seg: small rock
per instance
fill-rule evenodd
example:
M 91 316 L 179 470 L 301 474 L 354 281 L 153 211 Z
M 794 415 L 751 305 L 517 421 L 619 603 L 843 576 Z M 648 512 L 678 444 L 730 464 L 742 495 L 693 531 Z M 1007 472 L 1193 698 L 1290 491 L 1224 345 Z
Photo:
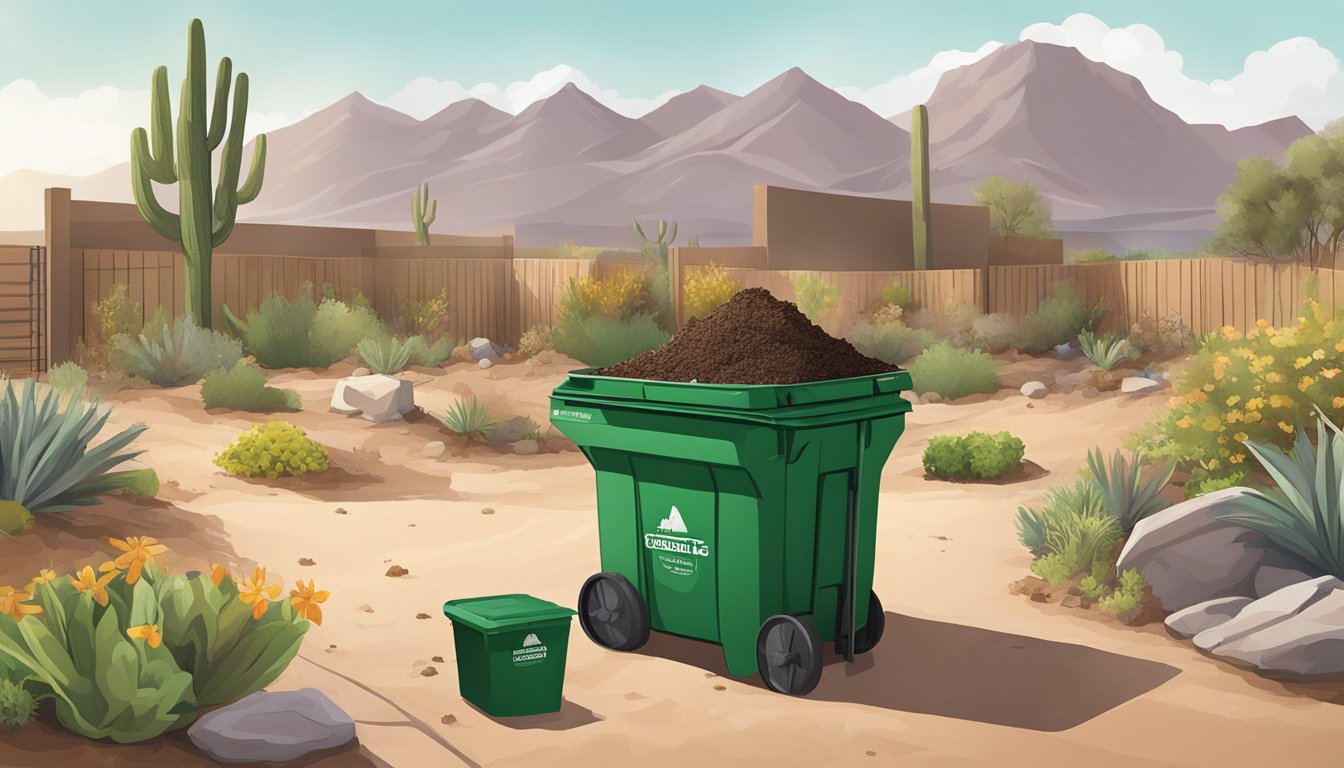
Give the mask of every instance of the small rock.
M 712 688 L 717 691 L 725 691 L 727 690 L 726 686 L 720 685 L 716 685 Z
M 409 574 L 409 570 L 404 568 L 399 565 L 393 565 L 386 571 L 386 576 L 395 578 L 407 575 Z
M 487 369 L 491 368 L 493 364 L 491 358 L 483 358 L 478 361 L 478 366 L 482 369 Z
M 337 648 L 336 644 L 331 644 L 324 650 L 328 653 L 334 653 Z
M 1040 399 L 1045 397 L 1047 393 L 1047 387 L 1043 382 L 1037 381 L 1029 381 L 1020 387 L 1020 393 L 1024 396 L 1033 399 Z
M 374 609 L 370 605 L 366 604 L 363 604 L 357 607 L 358 610 L 368 613 L 373 613 Z
M 350 513 L 346 509 L 342 507 L 337 507 L 334 514 L 343 515 L 347 515 Z
M 410 430 L 408 429 L 403 428 L 398 431 L 399 436 L 400 435 L 406 435 L 410 434 Z
M 416 619 L 421 620 L 427 620 L 433 617 L 429 614 L 421 612 L 416 614 Z
M 438 663 L 444 663 L 444 658 L 441 656 L 432 656 L 431 660 Z
M 942 398 L 937 392 L 925 392 L 920 398 L 920 402 L 927 404 L 941 402 Z
M 1044 603 L 1048 601 L 1047 595 L 1043 593 L 1039 592 L 1033 592 L 1030 596 L 1031 601 L 1036 602 Z
M 484 360 L 491 360 L 501 357 L 507 350 L 507 346 L 496 344 L 485 338 L 477 337 L 468 342 L 467 346 L 470 352 L 471 357 L 479 361 Z M 489 365 L 482 365 L 483 369 Z
M 303 557 L 298 560 L 298 564 L 301 566 L 313 566 L 317 564 L 312 558 Z
M 422 456 L 429 458 L 436 458 L 442 455 L 446 450 L 446 444 L 442 441 L 432 441 L 425 444 L 422 448 L 421 452 Z
M 368 376 L 372 374 L 369 368 L 363 367 L 358 367 L 352 372 L 352 376 Z
M 1056 374 L 1054 378 L 1057 385 L 1062 386 L 1075 386 L 1086 382 L 1091 379 L 1091 374 L 1088 370 L 1070 373 Z
M 539 445 L 536 440 L 528 439 L 524 439 L 513 444 L 513 452 L 517 455 L 533 455 L 539 453 Z
M 457 718 L 453 714 L 449 714 L 441 717 L 441 723 L 445 725 L 451 725 L 457 722 Z
M 1069 594 L 1064 597 L 1061 601 L 1061 606 L 1071 608 L 1079 608 L 1083 606 L 1083 598 L 1077 595 Z
M 321 692 L 309 687 L 295 691 L 274 692 L 261 691 L 203 715 L 188 729 L 188 735 L 195 746 L 217 761 L 229 763 L 256 762 L 279 763 L 292 761 L 312 752 L 341 746 L 355 739 L 355 722 Z
M 1121 393 L 1134 394 L 1141 394 L 1153 390 L 1160 389 L 1162 386 L 1161 382 L 1148 378 L 1142 377 L 1127 377 L 1121 380 L 1120 389 Z
M 1094 387 L 1088 386 L 1083 389 L 1082 392 L 1083 397 L 1088 398 L 1095 398 L 1100 395 L 1100 391 Z
M 1068 342 L 1058 345 L 1054 348 L 1056 355 L 1061 359 L 1070 359 L 1078 355 L 1081 349 L 1073 346 L 1072 342 Z
M 486 515 L 491 515 L 495 514 L 495 510 L 490 507 L 486 507 L 481 510 L 481 514 Z
M 427 666 L 420 671 L 420 676 L 431 677 L 438 675 L 438 672 L 436 668 L 432 666 Z

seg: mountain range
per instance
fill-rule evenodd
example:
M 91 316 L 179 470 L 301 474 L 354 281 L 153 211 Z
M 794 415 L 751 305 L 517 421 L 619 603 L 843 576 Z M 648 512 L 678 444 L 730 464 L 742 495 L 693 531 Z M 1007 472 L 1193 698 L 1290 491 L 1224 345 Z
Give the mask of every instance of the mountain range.
M 677 219 L 681 233 L 715 245 L 750 243 L 752 185 L 761 184 L 899 198 L 909 198 L 909 114 L 883 118 L 794 68 L 741 97 L 701 85 L 636 120 L 616 113 L 571 84 L 513 116 L 471 98 L 420 121 L 354 93 L 292 125 L 270 132 L 264 192 L 239 213 L 247 221 L 409 229 L 409 196 L 417 184 L 427 181 L 439 203 L 434 231 L 467 234 L 517 233 L 519 245 L 551 246 L 566 238 L 598 246 L 633 246 L 630 217 Z M 935 202 L 970 203 L 972 188 L 991 175 L 1033 181 L 1051 201 L 1058 229 L 1071 246 L 1194 248 L 1216 227 L 1215 200 L 1232 178 L 1237 160 L 1258 154 L 1280 159 L 1290 142 L 1312 131 L 1295 116 L 1237 130 L 1187 123 L 1152 100 L 1137 79 L 1084 57 L 1074 48 L 1025 41 L 998 49 L 979 61 L 944 74 L 929 100 L 932 192 Z M 124 163 L 89 177 L 69 178 L 23 170 L 0 178 L 0 200 L 12 201 L 7 212 L 0 212 L 0 229 L 40 228 L 42 187 L 69 186 L 77 198 L 129 201 L 129 167 Z

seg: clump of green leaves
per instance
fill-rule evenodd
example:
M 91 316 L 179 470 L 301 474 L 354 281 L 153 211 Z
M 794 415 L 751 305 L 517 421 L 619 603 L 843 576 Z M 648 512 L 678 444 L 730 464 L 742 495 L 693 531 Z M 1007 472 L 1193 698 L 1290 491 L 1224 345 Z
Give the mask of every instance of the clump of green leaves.
M 816 276 L 801 274 L 793 277 L 791 282 L 794 290 L 798 309 L 814 323 L 819 325 L 830 318 L 830 313 L 840 305 L 839 286 Z
M 973 394 L 994 392 L 998 390 L 997 364 L 989 355 L 977 350 L 959 349 L 945 342 L 939 342 L 923 351 L 908 366 L 914 389 L 917 393 L 935 392 L 945 399 L 953 400 Z
M 661 347 L 669 339 L 669 335 L 651 315 L 636 314 L 619 320 L 602 315 L 584 317 L 564 316 L 552 336 L 555 350 L 595 368 L 611 366 L 644 352 Z
M 912 303 L 913 299 L 913 291 L 909 286 L 898 282 L 893 282 L 883 289 L 880 296 L 883 303 L 903 307 Z
M 453 433 L 473 441 L 487 441 L 490 429 L 500 423 L 499 419 L 491 414 L 484 404 L 473 395 L 470 399 L 458 399 L 445 414 L 436 417 L 446 429 Z
M 1127 459 L 1118 448 L 1108 463 L 1099 448 L 1088 452 L 1088 469 L 1091 481 L 1097 488 L 1107 512 L 1116 522 L 1125 536 L 1129 535 L 1139 521 L 1169 506 L 1160 494 L 1170 481 L 1175 467 L 1164 465 L 1159 467 L 1146 479 L 1141 475 L 1146 464 L 1137 453 Z
M 1022 319 L 1018 331 L 1018 350 L 1033 354 L 1044 353 L 1061 344 L 1071 341 L 1084 331 L 1094 329 L 1105 308 L 1101 303 L 1089 305 L 1070 283 L 1062 282 L 1055 285 L 1050 297 L 1041 302 L 1037 309 Z
M 1005 431 L 994 434 L 973 431 L 965 435 L 944 435 L 931 438 L 923 454 L 923 466 L 927 473 L 940 479 L 957 479 L 989 480 L 999 478 L 1020 468 L 1024 450 L 1024 442 Z
M 374 374 L 391 374 L 403 370 L 411 361 L 414 352 L 420 347 L 425 346 L 424 336 L 413 336 L 403 339 L 393 336 L 368 337 L 359 341 L 356 348 L 359 356 Z
M 866 320 L 856 323 L 846 337 L 858 352 L 892 364 L 901 363 L 918 355 L 937 341 L 937 336 L 930 330 L 912 328 L 900 322 L 882 323 Z
M 48 384 L 54 389 L 72 397 L 82 397 L 87 386 L 88 374 L 81 366 L 71 360 L 51 367 L 48 373 Z
M 23 727 L 32 721 L 37 712 L 38 700 L 22 683 L 8 679 L 0 679 L 0 727 L 13 729 Z
M 1134 619 L 1143 606 L 1145 581 L 1136 569 L 1128 569 L 1120 575 L 1118 587 L 1110 594 L 1099 598 L 1099 604 L 1102 609 L 1117 616 L 1123 622 L 1128 623 Z
M 230 368 L 241 359 L 242 351 L 238 342 L 222 333 L 199 327 L 190 317 L 180 317 L 169 323 L 163 320 L 161 308 L 159 320 L 148 323 L 136 339 L 124 334 L 114 339 L 115 357 L 119 366 L 128 373 L 146 379 L 160 387 L 181 387 L 198 381 L 208 372 L 222 368 Z
M 266 375 L 255 367 L 241 363 L 229 369 L 218 369 L 206 375 L 201 387 L 201 398 L 206 409 L 223 408 L 237 411 L 260 412 L 293 411 L 301 410 L 302 402 L 299 394 L 296 390 L 268 387 Z
M 255 357 L 257 364 L 265 368 L 327 367 L 350 354 L 363 338 L 382 336 L 385 332 L 377 314 L 370 308 L 351 305 L 332 299 L 324 299 L 320 304 L 315 302 L 306 286 L 293 301 L 278 293 L 263 300 L 258 309 L 248 313 L 246 322 L 241 321 L 225 306 L 221 308 L 225 323 L 233 335 L 242 340 L 244 348 Z
M 1077 337 L 1084 355 L 1096 365 L 1105 370 L 1110 371 L 1116 366 L 1137 356 L 1136 352 L 1127 339 L 1119 334 L 1111 333 L 1098 337 L 1090 330 L 1083 330 Z

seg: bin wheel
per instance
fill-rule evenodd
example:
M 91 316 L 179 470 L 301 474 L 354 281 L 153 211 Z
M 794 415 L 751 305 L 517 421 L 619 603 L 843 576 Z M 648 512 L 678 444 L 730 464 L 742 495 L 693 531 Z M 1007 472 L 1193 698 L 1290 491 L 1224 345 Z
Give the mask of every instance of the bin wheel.
M 644 645 L 649 638 L 650 626 L 644 602 L 636 589 L 625 576 L 614 572 L 603 572 L 591 576 L 582 586 L 579 597 L 578 616 L 583 631 L 595 643 L 606 648 L 619 651 L 632 651 Z
M 785 694 L 802 696 L 811 692 L 819 682 L 822 668 L 821 643 L 810 622 L 791 615 L 775 615 L 766 620 L 759 631 L 757 643 L 758 667 L 763 681 L 771 690 Z
M 881 603 L 875 592 L 870 591 L 868 606 L 868 621 L 866 625 L 856 631 L 854 651 L 855 655 L 867 653 L 875 647 L 883 636 L 885 625 L 885 614 Z M 844 637 L 839 637 L 836 644 L 837 654 L 843 655 L 845 647 L 845 641 Z

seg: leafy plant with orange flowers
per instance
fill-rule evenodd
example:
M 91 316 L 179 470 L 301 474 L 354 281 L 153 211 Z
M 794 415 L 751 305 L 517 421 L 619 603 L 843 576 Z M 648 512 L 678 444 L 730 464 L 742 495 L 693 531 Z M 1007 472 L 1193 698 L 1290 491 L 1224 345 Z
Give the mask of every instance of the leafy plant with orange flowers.
M 1344 413 L 1344 316 L 1330 317 L 1317 301 L 1308 298 L 1295 326 L 1274 329 L 1262 320 L 1246 335 L 1229 326 L 1204 338 L 1175 385 L 1169 407 L 1134 440 L 1152 457 L 1172 460 L 1191 473 L 1187 491 L 1195 493 L 1222 485 L 1230 478 L 1244 480 L 1248 466 L 1246 442 L 1289 448 L 1298 424 L 1312 420 L 1315 406 L 1336 423 Z
M 293 659 L 311 623 L 322 623 L 321 605 L 329 594 L 301 581 L 286 599 L 260 566 L 240 581 L 218 564 L 208 573 L 168 574 L 157 562 L 166 549 L 149 536 L 108 540 L 120 554 L 95 569 L 91 564 L 62 577 L 46 569 L 24 588 L 0 587 L 0 662 L 23 671 L 23 682 L 36 696 L 53 698 L 59 724 L 86 737 L 126 743 L 143 741 L 192 723 L 199 709 L 238 700 L 275 681 Z

